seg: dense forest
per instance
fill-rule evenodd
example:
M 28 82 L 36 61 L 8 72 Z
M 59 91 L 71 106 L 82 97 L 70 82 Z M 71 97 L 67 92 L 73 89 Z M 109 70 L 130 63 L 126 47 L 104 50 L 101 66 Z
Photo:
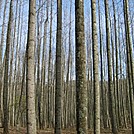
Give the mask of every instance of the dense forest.
M 134 0 L 0 0 L 0 133 L 7 134 L 54 134 L 59 134 L 63 133 L 70 134 L 105 134 L 134 134 Z

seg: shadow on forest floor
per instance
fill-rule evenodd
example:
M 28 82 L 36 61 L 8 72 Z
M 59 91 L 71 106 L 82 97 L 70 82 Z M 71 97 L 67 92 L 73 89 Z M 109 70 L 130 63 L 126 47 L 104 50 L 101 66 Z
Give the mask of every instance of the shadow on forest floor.
M 15 128 L 10 128 L 9 131 L 10 129 L 10 134 L 26 134 L 26 129 L 24 128 L 19 128 L 19 130 L 18 130 Z M 36 134 L 54 134 L 52 129 L 49 129 L 45 130 L 38 130 L 38 133 Z M 75 129 L 66 129 L 68 130 L 64 130 L 63 129 L 62 134 L 75 134 L 77 133 L 73 130 Z M 119 133 L 120 134 L 132 134 L 131 129 L 122 129 L 124 130 L 120 130 Z M 113 133 L 109 130 L 106 130 L 102 129 L 101 132 L 101 134 L 111 134 Z M 0 134 L 2 134 L 3 129 L 1 127 L 0 130 Z M 93 134 L 93 131 L 89 130 L 89 134 Z

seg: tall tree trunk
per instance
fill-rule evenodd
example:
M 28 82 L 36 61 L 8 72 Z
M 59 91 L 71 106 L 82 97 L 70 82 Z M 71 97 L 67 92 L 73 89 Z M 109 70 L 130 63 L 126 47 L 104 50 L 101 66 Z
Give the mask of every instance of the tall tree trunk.
M 10 1 L 9 17 L 8 26 L 7 33 L 6 44 L 5 59 L 5 65 L 4 80 L 3 95 L 3 103 L 4 119 L 4 125 L 3 125 L 4 127 L 3 132 L 4 134 L 8 134 L 9 133 L 8 124 L 8 118 L 9 114 L 8 110 L 9 112 L 8 107 L 8 84 L 9 78 L 8 74 L 9 70 L 9 53 L 11 41 L 11 33 L 12 23 L 13 7 L 13 0 Z
M 62 91 L 61 89 L 62 83 L 62 79 L 61 64 L 62 66 L 61 61 L 61 56 L 62 40 L 62 0 L 57 0 L 57 30 L 56 45 L 56 84 L 55 91 L 56 89 L 55 94 L 55 134 L 61 134 L 61 112 L 62 114 L 61 109 L 62 109 L 61 106 Z
M 72 104 L 71 98 L 72 99 L 69 95 L 70 92 L 71 94 L 71 86 L 70 88 L 71 82 L 71 77 L 70 79 L 71 75 L 70 77 L 71 73 L 70 72 L 71 68 L 70 70 L 71 67 L 70 67 L 72 55 L 72 50 L 71 46 L 72 47 L 71 37 L 71 33 L 72 27 L 71 29 L 72 24 L 71 23 L 72 17 L 71 13 L 72 15 L 72 0 L 70 2 L 70 11 L 69 15 L 70 13 L 69 19 L 69 23 L 70 21 L 69 26 L 69 41 L 68 39 L 69 44 L 68 53 L 67 64 L 67 68 L 66 81 L 65 86 L 66 84 L 66 90 L 65 88 L 66 92 L 66 99 L 65 104 L 66 102 L 65 106 L 66 118 L 65 117 L 66 123 L 66 127 L 70 127 L 71 125 L 71 116 L 70 118 L 71 114 L 71 108 L 70 108 Z
M 40 78 L 40 67 L 41 61 L 40 63 L 41 48 L 41 39 L 42 27 L 41 22 L 42 24 L 42 17 L 40 20 L 40 11 L 38 11 L 37 18 L 37 63 L 38 61 L 37 68 L 37 91 L 36 89 L 37 95 L 37 104 L 38 108 L 37 106 L 38 119 L 38 123 L 36 124 L 39 124 L 39 128 L 40 130 L 42 125 L 41 118 L 41 93 Z M 41 7 L 41 1 L 39 1 L 39 7 Z
M 13 80 L 15 79 L 11 77 L 11 86 L 10 84 L 11 92 L 10 90 L 11 98 L 11 105 L 10 114 L 11 118 L 10 116 L 11 120 L 11 124 L 10 122 L 11 126 L 14 126 L 14 83 L 12 86 L 13 81 L 12 83 L 12 78 Z M 17 20 L 17 18 L 18 12 L 17 14 L 18 10 L 18 0 L 16 2 L 16 7 L 15 16 L 15 20 L 14 24 L 15 22 L 14 26 L 14 30 L 13 41 L 13 46 L 14 44 L 13 49 L 12 51 L 14 51 L 15 44 L 16 38 L 15 39 L 16 35 L 16 28 L 17 22 L 16 24 Z M 15 54 L 14 53 L 14 52 L 11 53 L 14 55 L 11 57 L 13 58 Z M 9 69 L 12 70 L 11 68 L 13 68 L 13 64 L 12 67 Z M 11 76 L 15 74 L 16 73 L 12 74 L 11 75 Z M 12 60 L 14 59 L 11 59 L 11 61 Z M 10 65 L 12 64 L 11 62 Z M 17 62 L 17 59 L 16 60 Z
M 105 10 L 106 26 L 106 37 L 107 51 L 108 67 L 108 87 L 109 93 L 108 91 L 109 95 L 109 111 L 112 127 L 112 131 L 114 134 L 118 134 L 117 125 L 116 119 L 115 116 L 115 107 L 113 95 L 112 76 L 112 69 L 111 60 L 110 45 L 110 36 L 109 21 L 109 14 L 108 7 L 109 9 L 108 4 L 108 0 L 104 0 L 105 4 Z
M 51 0 L 51 4 L 50 19 L 50 31 L 49 46 L 49 54 L 48 69 L 48 93 L 47 91 L 48 97 L 48 109 L 47 107 L 48 112 L 47 115 L 48 115 L 47 119 L 48 117 L 48 126 L 49 128 L 52 122 L 51 123 L 51 119 L 50 121 L 52 115 L 51 114 L 51 110 L 50 110 L 52 106 L 50 102 L 51 102 L 51 96 L 52 98 L 51 94 L 52 86 L 51 87 L 52 83 L 52 76 L 51 78 L 52 70 L 52 12 L 53 14 L 52 9 L 52 2 Z
M 114 17 L 114 30 L 115 40 L 116 54 L 116 85 L 117 99 L 117 117 L 118 125 L 120 126 L 121 123 L 120 118 L 120 102 L 119 87 L 119 77 L 118 79 L 119 74 L 118 59 L 119 61 L 118 54 L 118 45 L 119 47 L 118 42 L 117 27 L 116 12 L 114 0 L 112 0 L 113 7 Z
M 119 44 L 119 58 L 120 64 L 119 65 L 120 73 L 119 77 L 120 75 L 119 88 L 121 91 L 121 97 L 122 107 L 123 111 L 122 109 L 123 113 L 123 123 L 124 123 L 123 125 L 126 129 L 127 127 L 127 117 L 126 106 L 125 101 L 127 97 L 127 92 L 125 92 L 123 78 L 124 80 L 123 74 L 122 76 L 123 72 L 123 69 L 122 71 L 123 67 L 123 62 L 122 55 L 121 42 L 121 38 L 118 36 Z M 121 28 L 120 23 L 120 18 L 118 14 L 119 19 L 118 17 L 118 27 L 119 31 L 118 29 L 118 34 L 119 36 L 121 34 L 121 30 L 120 26 Z M 129 101 L 128 103 L 130 104 Z
M 48 18 L 48 7 L 47 5 L 46 12 L 46 19 L 44 23 L 44 31 L 43 46 L 42 61 L 42 79 L 41 79 L 43 94 L 43 98 L 42 99 L 44 103 L 43 102 L 42 109 L 42 114 L 43 112 L 42 119 L 42 123 L 43 129 L 46 123 L 45 121 L 46 121 L 45 119 L 46 115 L 46 109 L 45 111 L 46 107 L 46 89 L 45 85 L 46 79 L 45 80 L 46 76 L 46 47 L 47 37 L 46 36 L 47 32 Z M 47 4 L 48 6 L 48 2 L 47 0 Z
M 91 0 L 92 17 L 92 36 L 93 44 L 92 42 L 93 48 L 92 46 L 93 50 L 93 68 L 94 84 L 94 134 L 100 134 L 100 98 L 99 83 L 99 78 L 98 63 L 99 65 L 98 61 L 99 63 L 98 59 L 99 61 L 98 56 L 98 39 L 97 34 L 96 19 L 96 0 Z
M 4 6 L 3 17 L 2 28 L 1 33 L 0 48 L 0 76 L 3 76 L 3 72 L 4 68 L 2 62 L 2 57 L 4 42 L 4 36 L 5 28 L 6 14 L 7 4 L 7 0 L 5 0 Z M 3 104 L 2 100 L 3 90 L 2 77 L 0 77 L 0 103 L 1 101 L 0 106 L 0 121 L 3 127 Z
M 101 20 L 100 5 L 100 0 L 98 0 L 98 7 L 99 21 L 99 26 L 100 40 L 100 62 L 101 70 L 100 68 L 101 72 L 100 70 L 101 74 L 101 87 L 100 85 L 101 89 L 102 102 L 103 108 L 102 106 L 102 111 L 103 117 L 102 115 L 103 120 L 103 124 L 104 128 L 107 128 L 107 122 L 106 124 L 107 120 L 107 116 L 105 104 L 105 98 L 104 89 L 104 85 L 103 70 L 103 42 L 101 41 L 103 41 L 102 37 L 102 33 Z
M 29 1 L 29 14 L 28 31 L 28 37 L 26 54 L 27 58 L 27 67 L 26 84 L 26 91 L 27 101 L 26 99 L 27 105 L 27 133 L 30 134 L 36 134 L 36 124 L 35 107 L 35 89 L 34 72 L 34 54 L 35 38 L 35 18 L 36 0 L 33 0 Z
M 134 77 L 133 73 L 134 73 L 133 63 L 132 48 L 132 43 L 130 33 L 129 19 L 129 15 L 128 10 L 129 12 L 128 4 L 128 0 L 123 0 L 124 11 L 124 15 L 125 29 L 126 41 L 126 45 L 127 61 L 127 75 L 129 86 L 128 84 L 129 90 L 130 103 L 131 113 L 131 119 L 132 129 L 132 133 L 134 133 L 134 104 L 133 106 L 134 100 L 133 96 L 134 94 Z
M 84 1 L 82 0 L 75 0 L 75 31 L 76 49 L 75 53 L 76 57 L 76 108 L 77 126 L 77 134 L 87 134 L 87 127 L 88 129 L 87 120 L 87 92 L 86 69 L 86 61 L 85 44 L 84 26 Z
M 18 72 L 20 68 L 18 67 L 20 67 L 19 63 L 20 65 L 19 56 L 19 50 L 20 46 L 19 45 L 19 40 L 20 42 L 19 38 L 21 38 L 21 34 L 22 34 L 20 30 L 20 26 L 22 28 L 20 24 L 21 20 L 21 1 L 23 0 L 20 0 L 19 9 L 19 15 L 18 13 L 19 17 L 18 19 L 17 34 L 18 32 L 16 42 L 17 42 L 16 47 L 16 53 L 15 54 L 16 58 L 14 75 L 14 79 L 15 83 L 13 91 L 14 92 L 13 95 L 13 114 L 14 112 L 13 119 L 14 117 L 13 121 L 14 119 L 14 125 L 16 125 L 16 119 L 15 121 L 16 117 L 17 113 L 16 115 L 17 109 L 17 101 L 18 87 L 19 80 L 18 77 Z

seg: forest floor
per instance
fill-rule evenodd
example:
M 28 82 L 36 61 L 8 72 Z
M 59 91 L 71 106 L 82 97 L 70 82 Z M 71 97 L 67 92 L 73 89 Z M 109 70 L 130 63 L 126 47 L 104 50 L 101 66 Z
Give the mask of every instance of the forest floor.
M 10 134 L 26 134 L 26 129 L 24 128 L 19 128 L 19 130 L 15 128 L 9 128 L 10 132 Z M 49 129 L 45 130 L 38 130 L 38 133 L 36 134 L 54 134 L 52 129 Z M 68 130 L 64 130 L 63 129 L 62 134 L 75 134 L 77 133 L 73 130 L 75 129 L 66 129 Z M 120 134 L 132 134 L 131 129 L 122 129 L 124 130 L 120 130 L 119 133 Z M 106 130 L 102 129 L 101 132 L 101 134 L 112 134 L 111 130 Z M 1 127 L 0 130 L 0 134 L 2 134 L 3 129 Z M 93 134 L 93 131 L 89 130 L 89 134 Z

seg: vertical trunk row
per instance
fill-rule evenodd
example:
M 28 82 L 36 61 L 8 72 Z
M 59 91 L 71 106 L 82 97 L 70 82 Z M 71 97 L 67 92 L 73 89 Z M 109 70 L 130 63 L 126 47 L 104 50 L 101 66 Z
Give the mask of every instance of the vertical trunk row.
M 8 134 L 9 133 L 8 126 L 9 115 L 8 104 L 8 93 L 9 95 L 8 88 L 8 84 L 9 78 L 8 74 L 9 70 L 9 52 L 11 44 L 11 35 L 12 21 L 13 5 L 13 0 L 10 1 L 9 17 L 7 32 L 6 43 L 5 58 L 5 67 L 4 76 L 4 80 L 3 95 L 3 106 L 4 118 L 4 122 L 3 126 L 4 126 L 3 132 L 4 134 Z
M 112 131 L 114 134 L 118 134 L 117 125 L 116 119 L 115 116 L 115 107 L 113 95 L 113 90 L 112 75 L 112 70 L 111 59 L 110 44 L 110 36 L 109 21 L 109 14 L 108 7 L 109 9 L 108 4 L 108 0 L 104 0 L 105 6 L 105 13 L 106 29 L 106 39 L 107 51 L 108 67 L 108 89 L 109 93 L 108 91 L 109 97 L 109 111 L 112 127 Z

